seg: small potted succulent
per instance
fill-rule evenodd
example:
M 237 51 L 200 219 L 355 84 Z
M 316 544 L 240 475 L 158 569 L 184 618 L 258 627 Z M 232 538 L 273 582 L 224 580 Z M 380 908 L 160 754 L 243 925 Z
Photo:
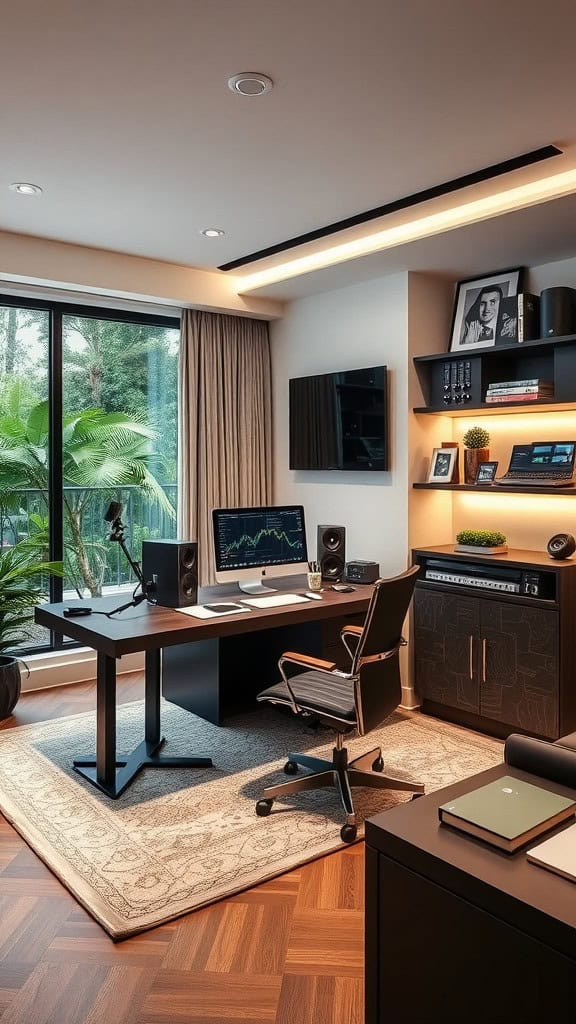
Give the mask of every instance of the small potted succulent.
M 464 454 L 464 471 L 465 483 L 469 484 L 475 483 L 478 465 L 483 462 L 489 461 L 490 455 L 488 446 L 490 441 L 490 436 L 487 430 L 481 427 L 472 427 L 463 435 L 463 443 L 465 447 Z
M 506 553 L 508 549 L 506 545 L 506 537 L 502 532 L 480 529 L 482 530 L 468 530 L 461 530 L 457 535 L 456 540 L 455 551 L 460 552 L 492 555 Z
M 21 688 L 20 659 L 13 652 L 15 648 L 22 646 L 30 636 L 30 625 L 33 619 L 34 605 L 38 603 L 43 593 L 42 575 L 62 575 L 62 563 L 43 561 L 38 545 L 30 541 L 21 541 L 13 546 L 0 548 L 0 721 L 11 714 L 20 696 Z

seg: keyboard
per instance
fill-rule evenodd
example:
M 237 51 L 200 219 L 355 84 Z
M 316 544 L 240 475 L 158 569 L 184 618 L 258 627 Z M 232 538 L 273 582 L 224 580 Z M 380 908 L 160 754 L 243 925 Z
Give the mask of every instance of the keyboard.
M 281 594 L 256 598 L 241 598 L 242 603 L 258 608 L 269 608 L 302 603 L 308 603 L 308 598 L 302 595 L 289 593 L 287 594 Z
M 497 479 L 493 482 L 500 485 L 523 486 L 536 486 L 568 487 L 574 485 L 574 479 L 572 473 L 564 473 L 551 476 L 549 474 L 536 472 L 527 474 L 522 476 L 514 474 L 507 474 Z

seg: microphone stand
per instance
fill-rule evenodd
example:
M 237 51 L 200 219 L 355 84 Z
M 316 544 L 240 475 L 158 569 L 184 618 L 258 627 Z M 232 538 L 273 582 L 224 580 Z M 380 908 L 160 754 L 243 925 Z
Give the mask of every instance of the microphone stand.
M 153 586 L 146 583 L 144 579 L 140 564 L 133 559 L 126 545 L 124 538 L 124 527 L 119 514 L 111 521 L 111 532 L 109 538 L 110 541 L 118 542 L 123 552 L 137 579 L 142 592 L 131 600 L 115 609 L 109 615 L 115 614 L 131 607 L 136 607 L 145 600 L 153 590 Z

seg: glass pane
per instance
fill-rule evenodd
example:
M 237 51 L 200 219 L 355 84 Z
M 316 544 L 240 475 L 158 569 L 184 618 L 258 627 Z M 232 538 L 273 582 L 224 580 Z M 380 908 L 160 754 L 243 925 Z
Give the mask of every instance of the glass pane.
M 137 581 L 118 543 L 109 542 L 110 528 L 104 517 L 111 501 L 121 501 L 125 542 L 134 560 L 140 560 L 142 539 L 176 537 L 177 471 L 177 375 L 179 333 L 177 329 L 67 315 L 63 319 L 63 424 L 65 595 L 86 598 L 117 592 L 132 592 Z
M 48 311 L 0 304 L 0 558 L 16 545 L 26 545 L 27 560 L 36 564 L 47 557 L 49 517 L 48 510 L 48 434 L 47 427 L 49 317 Z M 23 610 L 29 621 L 17 627 L 11 635 L 10 650 L 33 650 L 49 646 L 50 631 L 32 624 L 32 601 Z M 32 589 L 38 587 L 40 599 L 48 599 L 49 579 L 46 574 L 32 579 Z M 12 595 L 8 616 L 17 614 L 18 598 Z M 0 615 L 2 611 L 3 589 L 0 574 Z M 20 576 L 20 586 L 27 586 L 24 579 Z

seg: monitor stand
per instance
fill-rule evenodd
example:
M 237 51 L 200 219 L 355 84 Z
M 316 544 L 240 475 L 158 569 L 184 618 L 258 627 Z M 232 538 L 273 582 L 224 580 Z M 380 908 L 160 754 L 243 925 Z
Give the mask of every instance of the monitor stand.
M 262 584 L 259 580 L 255 581 L 238 582 L 239 589 L 243 592 L 254 596 L 259 594 L 264 595 L 277 592 L 277 588 L 270 587 Z

